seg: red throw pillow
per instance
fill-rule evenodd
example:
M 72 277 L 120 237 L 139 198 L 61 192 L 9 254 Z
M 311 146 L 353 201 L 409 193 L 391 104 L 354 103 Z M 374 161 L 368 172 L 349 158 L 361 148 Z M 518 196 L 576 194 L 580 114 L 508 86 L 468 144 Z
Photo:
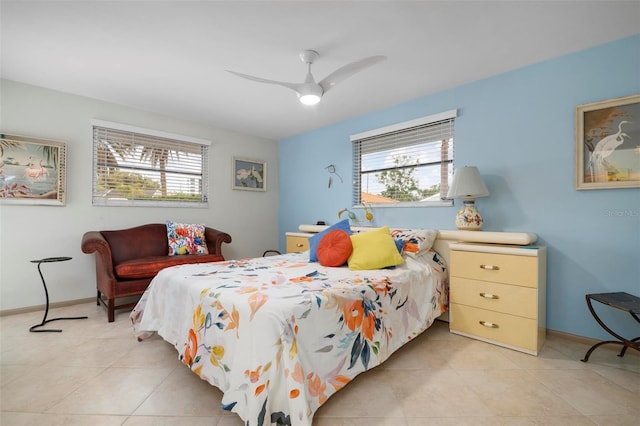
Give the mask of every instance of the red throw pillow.
M 334 230 L 327 233 L 320 241 L 317 248 L 317 255 L 319 263 L 323 266 L 336 267 L 341 266 L 346 263 L 353 250 L 351 239 L 348 233 L 342 230 Z

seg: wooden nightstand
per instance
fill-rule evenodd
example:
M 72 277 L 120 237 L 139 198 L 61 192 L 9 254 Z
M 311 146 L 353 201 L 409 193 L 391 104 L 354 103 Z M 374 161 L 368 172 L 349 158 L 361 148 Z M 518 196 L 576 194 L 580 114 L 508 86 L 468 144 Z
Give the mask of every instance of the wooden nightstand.
M 541 246 L 510 246 L 486 244 L 459 243 L 451 245 L 450 276 L 450 328 L 451 332 L 531 354 L 536 356 L 544 343 L 546 331 L 546 248 Z
M 309 238 L 315 234 L 310 233 L 290 232 L 286 232 L 286 253 L 301 252 L 306 251 L 310 249 L 309 242 Z

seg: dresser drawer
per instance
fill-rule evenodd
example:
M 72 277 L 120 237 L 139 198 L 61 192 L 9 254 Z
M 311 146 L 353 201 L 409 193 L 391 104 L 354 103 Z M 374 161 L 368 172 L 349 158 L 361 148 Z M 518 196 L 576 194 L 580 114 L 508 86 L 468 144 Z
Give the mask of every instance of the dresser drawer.
M 538 351 L 538 322 L 535 320 L 463 305 L 452 303 L 450 315 L 450 330 L 483 338 L 490 341 L 525 349 L 534 353 Z
M 308 237 L 295 236 L 287 235 L 286 238 L 286 249 L 287 253 L 299 252 L 303 252 L 309 250 L 309 241 Z
M 457 277 L 452 277 L 450 283 L 450 299 L 452 303 L 460 304 L 520 316 L 536 320 L 538 312 L 538 297 L 537 290 L 533 288 L 506 284 L 475 280 Z
M 502 283 L 513 284 L 536 288 L 538 284 L 538 257 L 503 254 L 461 251 L 455 250 L 451 252 L 451 263 L 456 266 L 452 270 L 452 276 L 470 279 Z

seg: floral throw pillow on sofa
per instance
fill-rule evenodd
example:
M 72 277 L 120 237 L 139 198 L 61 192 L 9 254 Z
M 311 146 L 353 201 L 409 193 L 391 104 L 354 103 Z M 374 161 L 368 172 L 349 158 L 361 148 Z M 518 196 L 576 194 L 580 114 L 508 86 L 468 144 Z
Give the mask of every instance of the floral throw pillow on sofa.
M 201 254 L 208 254 L 208 250 L 205 238 L 205 226 L 201 224 L 186 224 L 167 221 L 168 251 L 168 255 Z

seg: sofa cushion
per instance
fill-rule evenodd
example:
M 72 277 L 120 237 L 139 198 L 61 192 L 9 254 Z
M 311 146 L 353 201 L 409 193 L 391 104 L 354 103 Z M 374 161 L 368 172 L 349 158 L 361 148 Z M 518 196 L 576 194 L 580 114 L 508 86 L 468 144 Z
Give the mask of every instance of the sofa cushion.
M 205 226 L 201 224 L 190 224 L 167 221 L 168 255 L 204 254 L 208 254 L 208 250 L 205 237 Z
M 155 256 L 129 260 L 115 266 L 115 271 L 118 278 L 125 279 L 152 278 L 161 270 L 167 267 L 184 264 L 201 263 L 223 261 L 224 259 L 222 255 L 207 254 L 199 255 L 194 253 L 193 255 L 175 256 Z
M 148 224 L 128 229 L 120 230 L 101 231 L 101 233 L 109 245 L 114 266 L 130 260 L 141 258 L 167 255 L 167 230 L 165 224 Z

